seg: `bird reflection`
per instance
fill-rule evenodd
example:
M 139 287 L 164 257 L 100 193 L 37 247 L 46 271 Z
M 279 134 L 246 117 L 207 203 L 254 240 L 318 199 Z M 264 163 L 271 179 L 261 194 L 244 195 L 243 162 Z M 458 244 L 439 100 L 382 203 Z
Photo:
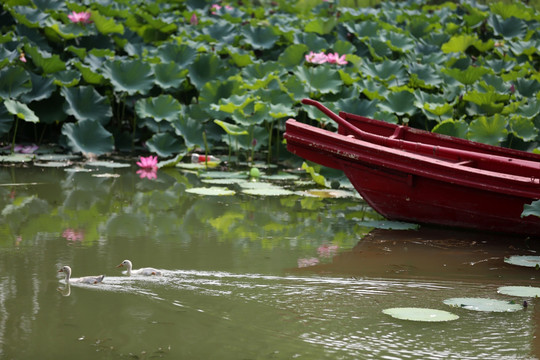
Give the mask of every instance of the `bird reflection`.
M 70 296 L 71 291 L 69 282 L 66 285 L 62 287 L 58 287 L 57 290 L 58 291 L 63 295 L 61 296 Z

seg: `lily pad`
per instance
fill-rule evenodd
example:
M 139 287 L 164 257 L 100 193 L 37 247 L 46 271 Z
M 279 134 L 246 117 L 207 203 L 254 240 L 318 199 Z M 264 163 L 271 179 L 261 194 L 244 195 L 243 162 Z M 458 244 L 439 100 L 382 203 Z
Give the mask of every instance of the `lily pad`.
M 501 294 L 520 297 L 540 297 L 540 287 L 522 286 L 503 286 L 498 288 L 497 292 Z
M 263 186 L 248 188 L 243 188 L 242 192 L 249 195 L 262 196 L 284 196 L 293 195 L 295 192 L 270 184 L 265 184 L 269 186 Z
M 206 163 L 202 162 L 203 163 L 183 163 L 179 163 L 174 166 L 184 169 L 189 170 L 204 170 L 207 168 Z M 220 164 L 216 162 L 208 162 L 208 168 L 214 168 L 216 167 Z
M 229 189 L 224 187 L 198 187 L 196 188 L 191 188 L 186 190 L 186 192 L 199 195 L 216 196 L 227 196 L 234 195 L 235 191 Z
M 512 312 L 517 311 L 522 309 L 522 306 L 518 304 L 514 304 L 507 301 L 485 298 L 452 298 L 442 301 L 447 305 L 455 307 L 460 307 L 468 310 L 490 312 Z
M 70 166 L 71 164 L 67 162 L 57 161 L 50 161 L 48 162 L 34 163 L 35 166 L 41 167 L 60 168 Z
M 97 167 L 116 168 L 124 168 L 129 167 L 132 165 L 125 163 L 120 163 L 109 161 L 94 161 L 86 163 L 87 166 Z
M 249 180 L 238 178 L 214 178 L 212 179 L 202 179 L 201 182 L 206 183 L 217 185 L 231 185 L 240 184 L 240 185 L 248 181 Z
M 514 255 L 504 259 L 504 262 L 510 264 L 519 266 L 532 267 L 536 267 L 540 266 L 540 256 L 522 255 Z
M 384 309 L 382 312 L 393 317 L 397 319 L 414 321 L 429 322 L 442 322 L 455 320 L 459 319 L 459 316 L 449 312 L 443 310 L 439 310 L 435 309 L 425 308 L 404 307 L 402 308 L 394 308 Z
M 14 154 L 10 155 L 0 155 L 0 162 L 27 162 L 31 161 L 34 157 L 34 155 L 30 154 Z
M 299 194 L 306 196 L 325 198 L 340 198 L 355 197 L 359 196 L 355 193 L 350 191 L 337 190 L 333 189 L 311 189 L 302 192 Z
M 43 155 L 38 155 L 36 156 L 36 160 L 41 161 L 66 161 L 75 160 L 80 158 L 81 157 L 77 155 L 59 154 L 45 154 Z

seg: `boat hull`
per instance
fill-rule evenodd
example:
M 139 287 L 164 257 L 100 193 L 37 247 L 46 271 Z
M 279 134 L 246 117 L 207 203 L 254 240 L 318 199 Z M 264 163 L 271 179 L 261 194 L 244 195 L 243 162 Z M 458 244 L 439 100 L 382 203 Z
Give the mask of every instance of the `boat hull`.
M 338 134 L 304 124 L 291 119 L 287 121 L 285 136 L 288 150 L 303 158 L 328 167 L 342 170 L 367 203 L 388 219 L 475 229 L 480 230 L 540 236 L 540 218 L 535 216 L 521 217 L 524 205 L 540 198 L 540 161 L 538 171 L 533 167 L 534 174 L 530 177 L 496 173 L 473 168 L 449 161 L 374 144 L 354 138 L 349 132 L 342 129 Z M 526 161 L 536 161 L 534 156 Z

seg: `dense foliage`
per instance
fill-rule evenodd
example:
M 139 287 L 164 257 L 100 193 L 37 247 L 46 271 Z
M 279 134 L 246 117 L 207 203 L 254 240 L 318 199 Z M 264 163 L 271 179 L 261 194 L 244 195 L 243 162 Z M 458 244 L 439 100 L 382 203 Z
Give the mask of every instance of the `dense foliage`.
M 215 6 L 201 0 L 105 0 L 70 2 L 59 0 L 4 0 L 0 6 L 0 137 L 6 143 L 57 143 L 74 152 L 101 154 L 132 149 L 141 145 L 161 157 L 168 157 L 197 146 L 209 150 L 221 144 L 253 154 L 272 153 L 281 146 L 284 120 L 293 117 L 331 127 L 327 118 L 315 109 L 302 107 L 299 100 L 308 96 L 321 101 L 334 110 L 343 110 L 484 142 L 529 150 L 537 148 L 540 106 L 540 55 L 539 13 L 521 3 L 481 5 L 446 3 L 442 5 L 426 5 L 424 1 L 383 2 L 377 7 L 363 8 L 355 6 L 357 1 L 282 0 L 269 3 L 232 1 Z M 312 63 L 305 58 L 310 52 L 345 55 L 346 63 Z

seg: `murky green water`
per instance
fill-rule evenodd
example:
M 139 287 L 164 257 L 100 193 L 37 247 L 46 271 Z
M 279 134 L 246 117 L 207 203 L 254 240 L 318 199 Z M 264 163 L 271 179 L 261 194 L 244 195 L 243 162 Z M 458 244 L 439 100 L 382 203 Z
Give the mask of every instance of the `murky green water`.
M 537 351 L 534 338 L 537 320 L 534 299 L 526 310 L 512 313 L 484 313 L 446 307 L 441 301 L 450 297 L 484 297 L 511 299 L 496 293 L 500 285 L 537 285 L 535 269 L 514 267 L 503 262 L 505 255 L 532 254 L 537 244 L 517 241 L 510 243 L 465 232 L 372 230 L 358 225 L 358 219 L 375 216 L 357 199 L 319 199 L 294 195 L 283 197 L 257 197 L 240 194 L 226 197 L 203 197 L 185 193 L 186 188 L 201 185 L 196 175 L 176 170 L 160 171 L 157 180 L 139 179 L 134 169 L 75 172 L 49 168 L 0 168 L 0 209 L 2 213 L 0 245 L 0 359 L 114 359 L 118 358 L 221 359 L 515 359 L 534 358 Z M 387 307 L 425 307 L 453 311 L 461 319 L 446 323 L 424 323 L 396 320 L 380 312 Z M 73 267 L 73 276 L 107 274 L 103 284 L 66 287 L 57 271 L 63 264 Z M 163 270 L 162 277 L 127 277 L 115 266 L 125 259 L 133 260 L 134 267 L 154 266 Z

